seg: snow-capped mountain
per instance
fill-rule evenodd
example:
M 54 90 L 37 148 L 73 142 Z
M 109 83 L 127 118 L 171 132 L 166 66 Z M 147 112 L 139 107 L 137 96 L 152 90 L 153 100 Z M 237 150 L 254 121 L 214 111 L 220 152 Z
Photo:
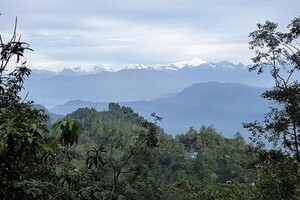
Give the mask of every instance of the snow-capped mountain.
M 207 63 L 207 62 L 199 58 L 193 58 L 193 59 L 188 61 L 184 61 L 173 63 L 170 65 L 175 67 L 181 69 L 185 67 L 196 67 L 201 65 L 202 64 Z
M 69 76 L 75 76 L 87 74 L 87 72 L 83 67 L 79 66 L 80 67 L 67 67 L 62 70 L 59 73 L 58 71 L 58 75 Z
M 105 64 L 98 64 L 100 65 L 95 65 L 92 69 L 88 71 L 89 74 L 93 74 L 102 72 L 106 71 L 107 72 L 113 72 L 117 71 Z
M 192 60 L 182 61 L 169 64 L 157 64 L 153 65 L 137 64 L 132 64 L 126 65 L 125 70 L 128 69 L 144 69 L 162 71 L 176 71 L 185 68 L 197 67 L 203 64 L 208 63 L 199 58 L 193 58 Z
M 216 68 L 227 68 L 232 69 L 241 67 L 243 68 L 247 67 L 242 64 L 241 63 L 237 64 L 232 63 L 228 61 L 222 61 L 215 63 L 211 62 L 207 62 L 199 58 L 192 58 L 194 59 L 183 61 L 177 62 L 169 64 L 158 64 L 154 65 L 136 64 L 132 64 L 126 65 L 125 69 L 122 70 L 132 69 L 136 69 L 140 70 L 141 69 L 161 71 L 176 71 L 184 69 L 198 68 L 198 67 L 203 69 Z
M 57 75 L 72 76 L 85 75 L 94 74 L 102 72 L 114 72 L 116 71 L 107 65 L 103 64 L 98 64 L 100 65 L 96 65 L 91 69 L 85 69 L 85 68 L 80 66 L 78 67 L 67 67 L 62 70 L 56 74 L 59 74 Z
M 44 79 L 49 78 L 56 75 L 57 73 L 43 69 L 42 70 L 36 69 L 32 69 L 31 74 L 29 78 L 32 79 Z
M 63 102 L 74 99 L 79 99 L 93 101 L 125 101 L 148 100 L 155 99 L 160 97 L 167 93 L 172 93 L 177 92 L 195 83 L 212 81 L 225 82 L 239 82 L 254 86 L 258 86 L 269 87 L 273 82 L 264 74 L 257 76 L 256 73 L 250 73 L 246 70 L 247 66 L 240 64 L 237 65 L 226 61 L 215 63 L 205 62 L 199 59 L 193 59 L 189 61 L 157 66 L 141 65 L 132 65 L 128 68 L 117 71 L 112 71 L 108 66 L 102 65 L 96 66 L 90 70 L 86 70 L 80 67 L 72 68 L 66 68 L 59 73 L 52 75 L 35 74 L 34 76 L 30 76 L 28 81 L 25 82 L 25 87 L 30 93 L 28 98 L 35 99 L 40 103 L 47 106 Z
M 249 67 L 242 64 L 243 63 L 235 64 L 234 64 L 228 61 L 221 61 L 217 63 L 209 63 L 211 67 L 218 68 L 228 68 L 232 69 L 239 68 L 243 68 L 245 69 Z
M 158 64 L 152 67 L 156 70 L 161 71 L 177 71 L 181 69 L 188 68 L 198 67 L 208 62 L 201 60 L 203 59 L 197 58 L 193 58 L 192 60 L 182 61 L 169 64 Z
M 205 61 L 199 58 L 194 58 L 190 60 L 183 61 L 167 64 L 157 64 L 153 65 L 141 64 L 129 64 L 124 66 L 126 67 L 120 70 L 115 70 L 111 67 L 105 64 L 101 64 L 97 65 L 90 69 L 81 66 L 75 67 L 67 67 L 58 72 L 50 72 L 46 70 L 35 70 L 36 74 L 48 73 L 48 75 L 54 75 L 73 76 L 84 75 L 95 74 L 103 72 L 116 72 L 124 70 L 144 70 L 167 71 L 176 71 L 185 69 L 198 68 L 208 69 L 209 68 L 233 68 L 240 67 L 240 66 L 244 67 L 243 63 L 237 65 L 232 63 L 228 61 L 221 61 L 216 63 L 208 62 Z
M 152 69 L 152 67 L 147 65 L 141 64 L 129 64 L 127 65 L 126 65 L 125 69 Z

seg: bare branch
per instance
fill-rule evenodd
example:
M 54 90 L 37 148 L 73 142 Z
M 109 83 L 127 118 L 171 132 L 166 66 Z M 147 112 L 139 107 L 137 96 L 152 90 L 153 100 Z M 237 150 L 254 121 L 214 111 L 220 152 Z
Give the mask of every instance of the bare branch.
M 15 19 L 15 23 L 12 37 L 10 41 L 10 43 L 14 42 L 16 38 L 17 24 L 17 16 Z

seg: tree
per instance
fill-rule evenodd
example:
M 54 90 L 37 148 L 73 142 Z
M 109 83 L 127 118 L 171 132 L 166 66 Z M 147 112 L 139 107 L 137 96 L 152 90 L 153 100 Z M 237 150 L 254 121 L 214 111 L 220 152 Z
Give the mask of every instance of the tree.
M 30 173 L 28 166 L 35 168 L 33 157 L 37 155 L 36 151 L 40 145 L 44 144 L 44 134 L 46 129 L 43 122 L 45 122 L 46 116 L 31 107 L 32 102 L 26 101 L 21 101 L 21 97 L 17 94 L 22 90 L 24 80 L 30 73 L 30 69 L 26 67 L 26 60 L 23 54 L 28 50 L 32 50 L 27 43 L 21 41 L 21 37 L 17 38 L 16 29 L 17 22 L 16 20 L 13 34 L 10 40 L 6 44 L 0 35 L 0 62 L 0 140 L 0 173 L 2 178 L 0 183 L 2 200 L 8 198 L 14 199 L 18 192 L 16 185 L 18 184 L 21 177 L 26 179 Z M 11 62 L 12 58 L 16 60 L 16 68 L 7 74 L 6 71 L 8 66 L 14 64 Z
M 80 169 L 77 178 L 78 184 L 75 189 L 80 199 L 119 199 L 123 198 L 136 199 L 154 199 L 151 197 L 156 195 L 155 181 L 151 175 L 153 168 L 156 163 L 157 136 L 159 129 L 156 123 L 161 119 L 153 113 L 154 122 L 149 122 L 141 117 L 130 108 L 122 107 L 115 103 L 110 103 L 108 111 L 97 112 L 93 109 L 81 108 L 67 116 L 75 118 L 80 122 L 82 129 L 82 138 L 79 143 L 75 148 L 75 151 L 80 153 L 82 158 L 81 163 L 85 159 L 85 165 Z M 85 146 L 91 149 L 86 156 Z
M 21 41 L 21 37 L 18 37 L 16 32 L 17 26 L 17 19 L 11 39 L 5 43 L 0 34 L 0 178 L 0 199 L 6 200 L 21 199 L 61 199 L 71 197 L 68 193 L 68 188 L 63 183 L 67 182 L 66 176 L 62 175 L 61 168 L 63 161 L 67 160 L 64 155 L 59 140 L 62 142 L 62 146 L 70 146 L 78 140 L 78 129 L 75 122 L 67 120 L 56 126 L 63 132 L 59 137 L 50 136 L 47 126 L 48 117 L 43 110 L 34 109 L 33 102 L 20 98 L 19 93 L 23 88 L 23 84 L 25 80 L 30 74 L 31 70 L 27 67 L 26 63 L 25 51 L 33 51 L 26 42 Z M 7 68 L 12 68 L 11 72 Z
M 299 41 L 300 29 L 300 17 L 291 20 L 293 21 L 288 25 L 289 31 L 286 33 L 277 31 L 278 24 L 266 20 L 265 24 L 257 24 L 258 29 L 250 33 L 252 40 L 250 43 L 250 49 L 254 50 L 256 55 L 252 58 L 254 65 L 248 70 L 252 71 L 256 70 L 258 74 L 263 73 L 265 69 L 269 69 L 269 71 L 274 80 L 275 84 L 273 88 L 263 93 L 262 97 L 272 102 L 273 104 L 269 113 L 265 114 L 265 118 L 263 123 L 256 122 L 243 125 L 250 130 L 253 135 L 252 140 L 260 146 L 264 145 L 263 138 L 272 143 L 276 146 L 280 146 L 283 153 L 293 156 L 296 161 L 300 164 L 300 83 L 298 82 L 300 66 L 300 45 Z
M 300 31 L 300 16 L 293 19 L 291 23 L 287 26 L 289 32 L 281 32 L 277 30 L 278 24 L 266 20 L 265 24 L 257 24 L 258 29 L 250 33 L 251 40 L 249 44 L 251 49 L 255 51 L 255 56 L 253 59 L 254 65 L 248 69 L 251 71 L 255 71 L 259 74 L 263 73 L 267 68 L 275 83 L 273 88 L 264 92 L 261 96 L 271 102 L 270 111 L 264 115 L 264 121 L 261 123 L 256 121 L 252 123 L 247 123 L 243 126 L 252 132 L 251 140 L 257 145 L 257 149 L 260 156 L 256 166 L 258 173 L 257 191 L 254 195 L 254 199 L 299 199 L 299 186 L 300 142 L 300 84 L 298 80 L 300 67 L 300 43 L 299 39 Z M 273 150 L 264 149 L 266 141 L 273 144 Z
M 78 122 L 76 120 L 72 119 L 61 119 L 54 123 L 52 127 L 52 133 L 58 135 L 58 139 L 62 145 L 67 147 L 72 145 L 78 142 L 78 139 L 80 131 L 80 126 Z

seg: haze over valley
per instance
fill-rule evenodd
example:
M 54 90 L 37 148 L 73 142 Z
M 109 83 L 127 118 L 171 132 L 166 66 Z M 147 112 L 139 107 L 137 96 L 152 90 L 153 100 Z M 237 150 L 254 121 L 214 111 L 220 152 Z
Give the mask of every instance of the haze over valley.
M 122 70 L 113 72 L 108 70 L 102 69 L 88 73 L 88 72 L 83 73 L 76 68 L 66 68 L 60 72 L 56 73 L 43 70 L 41 71 L 33 70 L 32 74 L 25 84 L 25 93 L 29 91 L 28 97 L 32 99 L 36 99 L 36 102 L 44 105 L 49 109 L 58 104 L 62 104 L 68 101 L 79 99 L 86 101 L 101 102 L 106 102 L 113 101 L 118 102 L 144 100 L 152 100 L 167 96 L 169 94 L 179 92 L 195 83 L 214 81 L 221 82 L 240 82 L 252 86 L 268 88 L 273 84 L 272 79 L 264 74 L 257 76 L 257 74 L 248 72 L 248 66 L 241 64 L 234 64 L 227 61 L 216 63 L 205 63 L 197 65 L 184 65 L 179 68 L 174 65 L 156 68 L 149 66 L 143 65 L 143 68 L 126 68 Z
M 261 99 L 260 95 L 267 87 L 272 85 L 272 80 L 264 74 L 249 73 L 248 66 L 241 64 L 235 64 L 225 61 L 214 63 L 208 63 L 198 58 L 190 60 L 166 65 L 131 65 L 117 71 L 107 66 L 99 65 L 88 71 L 81 67 L 65 68 L 59 72 L 54 72 L 43 70 L 33 70 L 32 75 L 25 83 L 25 87 L 29 92 L 26 98 L 35 99 L 36 103 L 44 105 L 52 113 L 63 115 L 70 113 L 81 107 L 95 108 L 100 111 L 108 108 L 109 102 L 116 102 L 121 105 L 130 107 L 144 117 L 148 119 L 153 111 L 162 118 L 161 126 L 167 132 L 174 135 L 183 132 L 192 126 L 198 128 L 202 125 L 208 126 L 212 125 L 226 136 L 233 136 L 237 131 L 246 132 L 242 127 L 242 122 L 247 122 L 259 119 L 268 108 L 268 104 Z

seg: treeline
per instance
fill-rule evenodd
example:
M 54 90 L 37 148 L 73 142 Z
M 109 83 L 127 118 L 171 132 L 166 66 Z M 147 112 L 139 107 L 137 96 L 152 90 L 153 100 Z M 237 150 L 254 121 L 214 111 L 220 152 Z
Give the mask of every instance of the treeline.
M 191 127 L 187 133 L 173 137 L 165 133 L 157 127 L 156 137 L 157 143 L 153 146 L 148 146 L 143 144 L 139 138 L 143 132 L 143 125 L 146 121 L 135 113 L 129 108 L 120 106 L 114 103 L 110 103 L 108 111 L 98 112 L 94 109 L 82 108 L 67 116 L 77 120 L 81 124 L 82 130 L 81 138 L 79 144 L 73 147 L 73 153 L 77 154 L 76 165 L 79 171 L 86 169 L 85 160 L 87 164 L 89 157 L 88 149 L 94 148 L 95 151 L 100 146 L 102 150 L 101 155 L 102 163 L 100 166 L 90 167 L 89 171 L 97 171 L 101 178 L 93 183 L 102 191 L 98 193 L 105 198 L 114 191 L 115 198 L 144 199 L 197 199 L 201 197 L 214 187 L 219 194 L 214 198 L 219 198 L 223 195 L 225 199 L 230 195 L 232 186 L 225 183 L 236 184 L 240 184 L 244 187 L 248 188 L 256 179 L 254 171 L 250 169 L 250 165 L 256 157 L 249 155 L 250 146 L 246 144 L 243 137 L 238 132 L 233 139 L 227 139 L 217 133 L 213 127 L 203 127 L 198 131 Z

